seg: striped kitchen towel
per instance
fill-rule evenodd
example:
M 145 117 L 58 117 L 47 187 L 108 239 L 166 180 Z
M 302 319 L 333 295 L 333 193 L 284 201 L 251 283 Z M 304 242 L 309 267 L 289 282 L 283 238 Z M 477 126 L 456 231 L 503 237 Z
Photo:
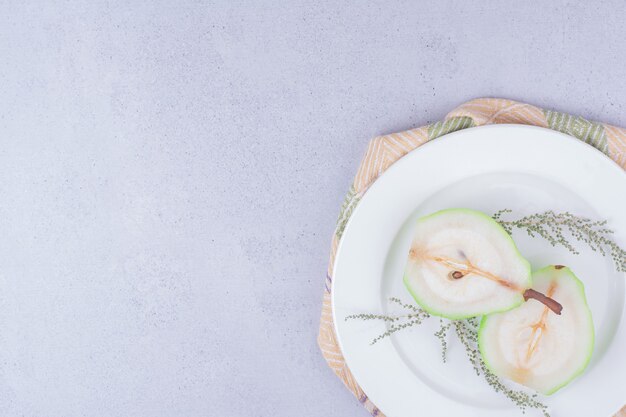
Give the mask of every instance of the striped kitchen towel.
M 318 342 L 327 363 L 348 388 L 373 416 L 383 416 L 361 389 L 348 368 L 338 345 L 334 329 L 331 304 L 332 274 L 337 247 L 347 222 L 361 198 L 368 188 L 382 173 L 403 156 L 428 141 L 455 131 L 471 127 L 492 124 L 519 124 L 534 125 L 552 129 L 575 137 L 595 147 L 606 154 L 626 170 L 626 129 L 590 121 L 578 116 L 574 116 L 550 110 L 545 110 L 531 105 L 504 99 L 484 98 L 465 103 L 448 114 L 444 120 L 422 127 L 374 138 L 369 144 L 356 176 L 342 205 L 332 241 L 330 259 L 326 279 Z M 615 416 L 626 417 L 626 406 Z

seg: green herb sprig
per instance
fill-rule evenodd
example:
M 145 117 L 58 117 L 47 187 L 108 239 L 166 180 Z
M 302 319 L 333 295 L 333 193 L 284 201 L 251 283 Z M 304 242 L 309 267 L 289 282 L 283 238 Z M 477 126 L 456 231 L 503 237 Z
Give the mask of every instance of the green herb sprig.
M 508 388 L 501 379 L 489 370 L 483 360 L 477 345 L 478 339 L 477 334 L 479 322 L 476 318 L 449 321 L 440 318 L 440 328 L 434 335 L 440 340 L 443 363 L 447 362 L 447 336 L 452 327 L 458 339 L 464 347 L 468 359 L 478 376 L 482 376 L 487 383 L 493 388 L 495 392 L 501 393 L 511 400 L 523 413 L 528 409 L 537 409 L 546 417 L 550 417 L 546 405 L 539 400 L 537 394 L 529 394 L 523 391 Z M 357 319 L 366 321 L 373 320 L 380 320 L 391 324 L 385 332 L 375 337 L 370 343 L 372 345 L 389 336 L 401 330 L 416 326 L 422 323 L 425 319 L 432 318 L 426 311 L 414 305 L 402 302 L 399 298 L 390 298 L 390 302 L 396 304 L 405 309 L 407 314 L 396 316 L 373 314 L 360 314 L 350 315 L 345 318 L 346 321 Z
M 448 348 L 447 339 L 450 327 L 453 325 L 451 321 L 446 322 L 442 319 L 440 319 L 440 329 L 436 332 L 434 334 L 439 340 L 441 346 L 441 350 L 442 360 L 445 364 L 447 361 L 447 350 Z
M 352 319 L 358 319 L 366 321 L 371 320 L 381 320 L 387 322 L 393 323 L 386 331 L 375 338 L 370 343 L 370 345 L 374 345 L 379 341 L 401 330 L 420 324 L 430 316 L 426 311 L 414 305 L 402 302 L 400 299 L 394 297 L 389 300 L 408 311 L 408 314 L 400 316 L 391 316 L 365 313 L 361 314 L 350 315 L 345 318 L 346 321 Z M 394 324 L 403 320 L 405 322 L 398 324 Z
M 537 394 L 530 394 L 524 391 L 511 389 L 504 384 L 501 379 L 490 371 L 483 360 L 477 345 L 478 339 L 478 320 L 474 318 L 464 320 L 452 321 L 457 337 L 464 347 L 468 358 L 478 376 L 482 375 L 486 382 L 493 388 L 495 392 L 501 393 L 514 403 L 524 414 L 527 409 L 536 409 L 542 412 L 545 417 L 550 417 L 547 406 L 540 401 Z
M 532 237 L 540 236 L 554 246 L 562 246 L 574 254 L 579 254 L 579 252 L 570 241 L 568 237 L 585 244 L 595 252 L 599 252 L 603 256 L 610 256 L 614 263 L 616 270 L 620 272 L 626 272 L 626 251 L 612 240 L 613 230 L 606 227 L 607 220 L 597 221 L 582 217 L 576 216 L 568 212 L 557 213 L 553 211 L 549 211 L 528 215 L 516 220 L 503 220 L 501 216 L 513 212 L 507 208 L 496 212 L 492 217 L 511 235 L 515 228 L 524 230 Z

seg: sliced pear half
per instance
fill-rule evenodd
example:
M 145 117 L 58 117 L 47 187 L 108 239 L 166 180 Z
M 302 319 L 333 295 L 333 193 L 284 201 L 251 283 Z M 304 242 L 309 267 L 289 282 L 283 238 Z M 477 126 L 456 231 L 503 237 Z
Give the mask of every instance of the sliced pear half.
M 518 308 L 506 312 L 483 317 L 479 331 L 479 347 L 485 363 L 494 374 L 514 381 L 546 395 L 552 394 L 567 384 L 583 372 L 592 355 L 594 343 L 594 329 L 591 314 L 587 304 L 583 284 L 568 268 L 561 266 L 550 266 L 533 273 L 534 288 L 558 300 L 563 306 L 563 313 L 559 315 L 551 314 L 546 306 L 536 303 L 526 303 Z
M 509 234 L 492 218 L 481 212 L 468 209 L 448 209 L 420 218 L 417 222 L 404 276 L 405 286 L 419 304 L 431 314 L 452 319 L 468 318 L 508 310 L 518 306 L 528 298 L 536 298 L 542 302 L 551 302 L 532 290 L 527 291 L 532 285 L 530 265 L 520 254 Z

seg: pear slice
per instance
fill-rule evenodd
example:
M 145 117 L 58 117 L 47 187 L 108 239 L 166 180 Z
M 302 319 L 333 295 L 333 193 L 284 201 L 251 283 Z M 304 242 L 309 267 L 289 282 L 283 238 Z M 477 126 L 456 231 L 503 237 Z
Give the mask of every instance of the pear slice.
M 506 312 L 483 317 L 478 334 L 480 352 L 488 368 L 495 374 L 531 388 L 545 395 L 549 395 L 557 391 L 583 372 L 592 355 L 594 343 L 594 329 L 591 314 L 587 304 L 583 284 L 568 268 L 561 266 L 550 266 L 533 273 L 534 288 L 560 301 L 563 306 L 563 314 L 557 315 L 549 313 L 548 308 L 538 303 L 526 303 L 518 308 Z
M 404 276 L 404 284 L 419 305 L 431 314 L 452 319 L 468 318 L 508 310 L 518 306 L 528 298 L 535 298 L 544 303 L 552 301 L 533 291 L 527 291 L 532 285 L 530 265 L 520 254 L 509 234 L 492 218 L 481 212 L 468 209 L 448 209 L 420 218 L 417 222 Z

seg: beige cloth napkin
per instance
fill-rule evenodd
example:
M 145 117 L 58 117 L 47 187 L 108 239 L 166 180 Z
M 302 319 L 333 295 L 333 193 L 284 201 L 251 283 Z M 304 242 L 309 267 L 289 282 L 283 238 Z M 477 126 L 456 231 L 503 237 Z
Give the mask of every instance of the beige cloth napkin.
M 370 185 L 387 169 L 404 155 L 426 142 L 455 131 L 471 127 L 492 124 L 517 124 L 534 125 L 552 129 L 572 136 L 592 145 L 609 156 L 622 168 L 626 170 L 626 129 L 587 120 L 581 117 L 543 109 L 527 104 L 504 99 L 484 98 L 470 101 L 460 106 L 448 114 L 444 120 L 419 128 L 377 137 L 370 142 L 352 185 L 341 208 L 332 242 L 330 259 L 326 279 L 318 343 L 329 366 L 373 416 L 384 416 L 361 389 L 348 368 L 338 345 L 334 329 L 330 299 L 332 290 L 332 274 L 336 250 L 346 224 L 355 207 Z M 614 417 L 626 417 L 625 405 Z

